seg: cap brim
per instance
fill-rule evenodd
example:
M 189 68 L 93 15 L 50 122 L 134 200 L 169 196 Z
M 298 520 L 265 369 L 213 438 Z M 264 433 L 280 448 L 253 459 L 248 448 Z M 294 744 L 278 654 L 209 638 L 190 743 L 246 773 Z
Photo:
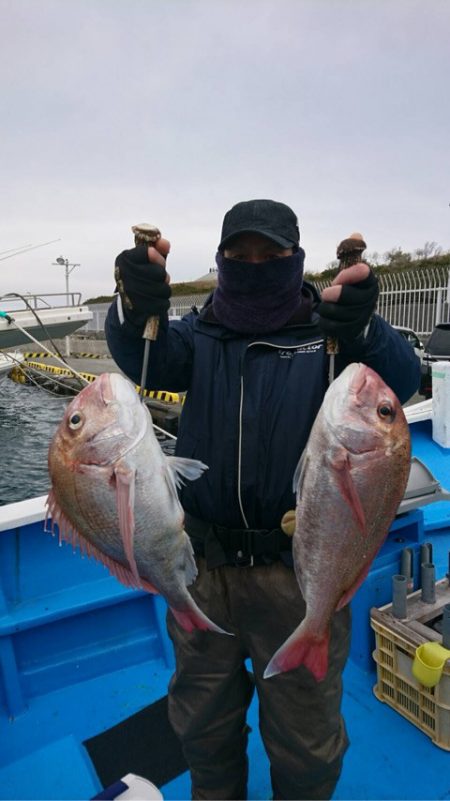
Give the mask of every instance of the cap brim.
M 297 243 L 291 241 L 283 237 L 276 233 L 263 229 L 255 227 L 249 228 L 247 227 L 242 229 L 233 231 L 233 233 L 226 237 L 219 243 L 218 250 L 222 250 L 233 240 L 238 236 L 245 233 L 255 233 L 260 234 L 275 242 L 277 244 L 284 248 L 290 248 L 295 247 Z

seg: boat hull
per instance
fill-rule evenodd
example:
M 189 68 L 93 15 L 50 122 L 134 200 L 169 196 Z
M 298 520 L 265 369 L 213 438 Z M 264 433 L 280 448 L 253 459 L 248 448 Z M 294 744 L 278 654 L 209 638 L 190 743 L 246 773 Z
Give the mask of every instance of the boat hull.
M 67 336 L 79 329 L 92 319 L 92 312 L 85 306 L 48 309 L 39 309 L 37 313 L 45 329 L 39 323 L 31 311 L 15 311 L 10 313 L 15 321 L 33 337 L 41 342 L 49 339 L 48 335 L 54 338 Z M 29 344 L 30 340 L 28 336 L 17 328 L 13 323 L 9 323 L 5 318 L 0 318 L 0 349 L 10 348 L 25 344 Z
M 58 539 L 43 531 L 45 497 L 0 507 L 0 798 L 5 799 L 56 799 L 91 798 L 102 789 L 98 766 L 89 754 L 85 743 L 162 701 L 173 671 L 173 651 L 165 626 L 166 604 L 161 598 L 123 587 L 98 563 L 82 557 L 67 544 L 59 548 Z M 352 650 L 344 674 L 343 712 L 350 740 L 341 777 L 333 797 L 339 799 L 425 799 L 448 798 L 448 753 L 435 745 L 425 733 L 374 696 L 377 669 L 371 655 L 376 641 L 369 620 L 370 608 L 390 602 L 392 575 L 399 573 L 402 548 L 410 547 L 414 554 L 415 586 L 417 590 L 421 542 L 432 542 L 437 580 L 447 573 L 450 544 L 450 506 L 441 501 L 398 516 L 362 587 L 352 600 Z M 269 764 L 258 730 L 258 702 L 256 694 L 249 709 L 249 799 L 271 798 Z M 431 441 L 431 421 L 413 424 L 413 452 L 429 466 L 444 485 L 450 454 Z M 165 799 L 190 798 L 190 776 L 183 769 L 159 787 Z M 117 753 L 117 779 L 136 770 L 132 761 L 135 757 L 126 738 Z M 150 750 L 162 739 L 160 728 L 147 728 L 143 744 Z M 124 753 L 129 762 L 125 771 L 119 757 Z M 160 761 L 169 763 L 169 753 Z

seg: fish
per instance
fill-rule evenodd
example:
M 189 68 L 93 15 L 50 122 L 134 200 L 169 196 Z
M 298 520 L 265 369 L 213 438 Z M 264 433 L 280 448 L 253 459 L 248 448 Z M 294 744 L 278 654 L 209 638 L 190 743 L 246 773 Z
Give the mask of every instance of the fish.
M 184 513 L 176 490 L 184 481 L 198 479 L 209 468 L 200 461 L 164 455 L 155 435 L 151 415 L 145 404 L 141 403 L 134 386 L 119 373 L 103 373 L 94 382 L 83 389 L 69 405 L 49 445 L 48 464 L 51 486 L 47 500 L 47 519 L 51 516 L 52 530 L 57 523 L 60 540 L 70 542 L 82 552 L 101 561 L 118 580 L 127 586 L 163 595 L 180 626 L 188 632 L 198 629 L 228 634 L 213 622 L 200 610 L 187 589 L 196 579 L 197 569 L 191 542 L 184 528 Z
M 372 562 L 385 540 L 405 491 L 410 471 L 410 434 L 404 412 L 397 397 L 376 372 L 364 364 L 351 363 L 328 388 L 294 475 L 293 487 L 296 494 L 295 527 L 292 544 L 295 575 L 306 605 L 305 617 L 272 657 L 263 673 L 266 679 L 304 665 L 319 683 L 327 674 L 331 619 L 334 614 L 349 602 L 368 574 Z

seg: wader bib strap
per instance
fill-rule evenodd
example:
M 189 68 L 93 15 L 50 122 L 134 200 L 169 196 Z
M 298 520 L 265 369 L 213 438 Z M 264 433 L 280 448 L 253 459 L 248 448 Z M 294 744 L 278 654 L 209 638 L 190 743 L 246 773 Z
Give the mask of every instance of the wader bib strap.
M 185 528 L 192 540 L 195 553 L 205 557 L 208 569 L 212 569 L 226 564 L 241 567 L 249 567 L 262 564 L 269 564 L 281 558 L 281 554 L 290 554 L 292 547 L 292 540 L 280 528 L 270 529 L 234 529 L 207 523 L 186 513 Z

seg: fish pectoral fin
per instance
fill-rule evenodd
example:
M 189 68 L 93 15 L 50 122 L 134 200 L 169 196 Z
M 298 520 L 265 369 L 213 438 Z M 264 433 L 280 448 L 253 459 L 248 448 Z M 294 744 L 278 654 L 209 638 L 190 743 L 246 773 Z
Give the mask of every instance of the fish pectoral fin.
M 116 486 L 116 498 L 120 532 L 123 544 L 125 555 L 127 559 L 131 573 L 139 585 L 141 583 L 134 555 L 134 543 L 135 521 L 134 514 L 135 492 L 135 471 L 121 466 L 117 466 L 114 471 Z
M 201 476 L 208 466 L 197 460 L 174 456 L 174 457 L 168 456 L 166 457 L 169 470 L 173 478 L 176 487 L 180 488 L 184 483 L 183 479 L 195 480 Z
M 296 467 L 293 478 L 293 492 L 299 497 L 301 494 L 301 490 L 305 474 L 309 460 L 307 454 L 306 447 L 301 455 Z
M 357 522 L 362 534 L 367 535 L 368 531 L 365 513 L 359 495 L 351 474 L 351 469 L 349 457 L 347 452 L 343 451 L 337 458 L 333 459 L 332 468 L 335 474 L 337 485 L 340 491 L 341 495 L 349 506 Z

